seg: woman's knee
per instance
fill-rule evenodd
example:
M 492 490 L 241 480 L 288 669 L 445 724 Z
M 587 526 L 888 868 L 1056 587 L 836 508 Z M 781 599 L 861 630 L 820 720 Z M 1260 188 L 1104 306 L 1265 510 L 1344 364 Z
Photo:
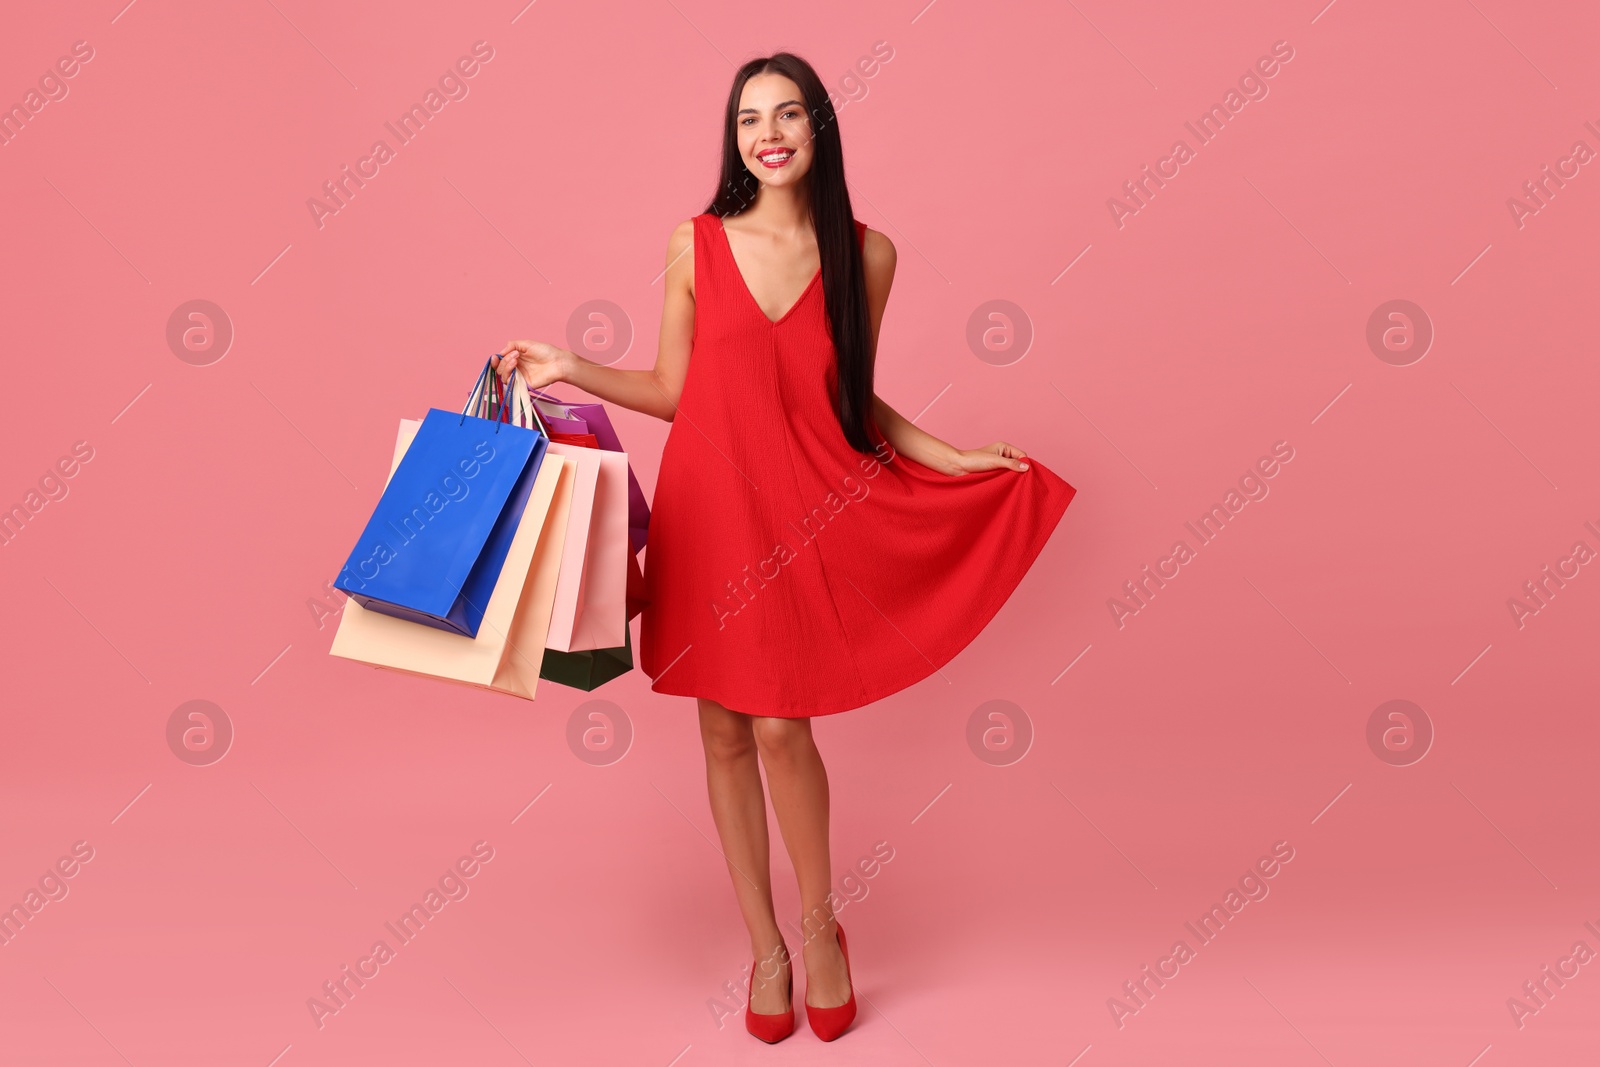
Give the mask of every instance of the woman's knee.
M 703 744 L 707 758 L 720 761 L 733 761 L 748 757 L 755 751 L 755 742 L 752 735 L 751 717 L 729 710 L 714 702 L 702 700 L 700 704 L 700 724 Z
M 756 717 L 751 725 L 754 740 L 764 759 L 790 759 L 807 751 L 812 744 L 809 720 L 772 717 Z

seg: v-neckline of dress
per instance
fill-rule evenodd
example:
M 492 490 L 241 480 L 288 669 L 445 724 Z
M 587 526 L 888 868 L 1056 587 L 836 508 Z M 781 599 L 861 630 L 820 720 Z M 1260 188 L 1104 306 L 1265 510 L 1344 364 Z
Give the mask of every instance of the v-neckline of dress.
M 782 325 L 805 300 L 822 275 L 820 265 L 800 295 L 788 309 L 776 320 L 769 318 L 756 299 L 749 287 L 733 253 L 723 219 L 718 215 L 718 228 L 723 238 L 724 247 L 728 254 L 734 273 L 738 276 L 742 290 L 756 312 L 772 326 Z

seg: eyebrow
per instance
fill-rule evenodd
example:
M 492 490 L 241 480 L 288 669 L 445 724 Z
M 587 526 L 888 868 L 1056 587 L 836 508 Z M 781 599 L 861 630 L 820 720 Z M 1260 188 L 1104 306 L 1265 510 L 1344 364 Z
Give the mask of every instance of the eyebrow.
M 793 105 L 804 106 L 803 101 L 795 100 L 788 100 L 774 106 L 772 110 L 776 111 Z M 738 114 L 752 113 L 753 114 L 759 114 L 758 109 L 752 108 L 743 108 L 739 110 Z

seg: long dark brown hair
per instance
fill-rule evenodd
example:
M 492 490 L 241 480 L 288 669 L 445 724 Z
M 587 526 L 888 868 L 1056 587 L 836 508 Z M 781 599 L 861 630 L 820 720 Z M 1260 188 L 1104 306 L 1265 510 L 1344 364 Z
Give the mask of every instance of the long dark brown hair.
M 825 303 L 831 335 L 836 351 L 835 412 L 847 442 L 858 452 L 872 452 L 876 446 L 867 429 L 872 424 L 873 358 L 863 262 L 845 178 L 838 120 L 827 91 L 810 64 L 792 53 L 782 52 L 743 63 L 734 76 L 726 107 L 720 180 L 707 212 L 720 217 L 740 213 L 754 203 L 760 183 L 745 165 L 738 148 L 737 121 L 742 90 L 747 81 L 758 74 L 775 73 L 788 77 L 800 88 L 810 120 L 813 156 L 807 176 L 810 213 L 818 243 Z

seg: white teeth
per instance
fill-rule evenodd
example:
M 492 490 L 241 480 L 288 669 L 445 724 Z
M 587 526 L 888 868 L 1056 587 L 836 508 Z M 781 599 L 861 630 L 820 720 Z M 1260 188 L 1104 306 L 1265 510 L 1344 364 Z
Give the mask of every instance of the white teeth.
M 793 154 L 793 151 L 783 151 L 762 155 L 759 158 L 767 162 L 772 162 L 789 159 Z

